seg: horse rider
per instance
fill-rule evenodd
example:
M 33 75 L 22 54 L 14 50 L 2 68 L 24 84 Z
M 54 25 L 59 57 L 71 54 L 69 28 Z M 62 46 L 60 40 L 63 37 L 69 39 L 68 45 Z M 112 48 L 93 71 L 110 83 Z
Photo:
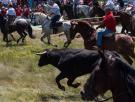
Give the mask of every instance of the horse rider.
M 50 28 L 56 30 L 57 25 L 56 22 L 60 20 L 61 15 L 59 6 L 57 5 L 59 4 L 57 4 L 52 0 L 49 2 L 49 4 L 51 7 L 51 9 L 49 13 L 49 16 L 51 16 L 51 19 Z
M 8 24 L 14 23 L 12 22 L 14 21 L 16 16 L 16 12 L 14 8 L 13 7 L 12 1 L 11 3 L 9 3 L 8 7 L 9 7 L 6 13 L 8 20 Z
M 105 27 L 105 29 L 101 31 L 100 30 L 97 34 L 97 43 L 99 50 L 102 49 L 102 40 L 103 36 L 111 37 L 111 36 L 115 34 L 116 28 L 116 21 L 112 11 L 110 8 L 105 8 L 105 16 L 103 18 L 103 22 L 101 23 L 102 24 L 97 27 L 96 28 L 96 29 L 100 28 Z

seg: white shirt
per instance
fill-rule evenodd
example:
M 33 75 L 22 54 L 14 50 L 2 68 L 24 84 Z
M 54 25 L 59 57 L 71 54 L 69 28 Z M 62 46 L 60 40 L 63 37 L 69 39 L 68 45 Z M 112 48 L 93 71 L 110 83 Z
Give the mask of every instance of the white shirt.
M 14 8 L 9 8 L 6 13 L 7 15 L 16 16 L 16 13 Z
M 51 13 L 53 13 L 55 15 L 62 15 L 60 13 L 60 9 L 58 5 L 55 3 L 54 3 L 51 9 Z

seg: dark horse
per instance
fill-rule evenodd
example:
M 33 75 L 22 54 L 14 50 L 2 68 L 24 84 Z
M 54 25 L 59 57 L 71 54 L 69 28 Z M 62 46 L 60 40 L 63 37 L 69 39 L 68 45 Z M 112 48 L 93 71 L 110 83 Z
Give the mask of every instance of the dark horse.
M 124 12 L 120 11 L 113 11 L 114 16 L 117 16 L 116 19 L 117 24 L 121 23 L 122 27 L 121 33 L 126 33 L 124 32 L 126 29 L 127 33 L 129 31 L 131 31 L 131 34 L 135 34 L 135 23 L 134 25 L 135 20 L 135 16 L 133 16 Z M 104 8 L 103 10 L 100 6 L 94 6 L 91 11 L 91 17 L 95 17 L 97 15 L 99 17 L 103 17 L 105 14 Z M 102 20 L 102 18 L 99 19 Z
M 87 100 L 94 100 L 97 102 L 102 102 L 106 100 L 113 99 L 113 102 L 135 102 L 135 71 L 133 67 L 125 62 L 123 59 L 116 56 L 114 56 L 111 54 L 112 52 L 111 53 L 107 55 L 108 54 L 103 55 L 105 54 L 101 53 L 102 59 L 100 62 L 99 66 L 95 67 L 90 77 L 87 81 L 85 85 L 84 86 L 84 91 L 81 92 L 82 98 L 82 99 Z M 102 100 L 102 101 L 97 98 L 98 95 L 102 95 L 109 90 L 112 92 L 112 97 L 108 98 L 109 99 Z
M 133 43 L 134 37 L 128 36 L 130 35 L 120 34 L 116 34 L 114 39 L 114 37 L 110 38 L 112 39 L 107 38 L 107 37 L 103 39 L 103 49 L 114 50 L 118 52 L 123 55 L 124 58 L 131 64 L 133 63 L 132 59 L 129 57 L 131 57 L 135 58 L 134 49 L 134 45 Z M 84 41 L 84 44 L 85 48 L 90 50 L 94 48 L 93 47 L 97 46 L 96 41 L 96 30 L 88 23 L 83 21 L 80 21 L 76 22 L 71 22 L 70 36 L 70 40 L 67 45 L 65 43 L 65 47 L 66 47 L 70 44 L 72 39 L 74 39 L 74 38 L 76 34 L 76 33 L 80 33 Z
M 99 6 L 93 6 L 93 8 L 91 10 L 91 14 L 90 15 L 91 17 L 95 17 L 97 15 L 99 17 L 101 17 L 105 15 L 105 11 Z
M 12 32 L 17 31 L 20 36 L 20 37 L 17 41 L 18 44 L 21 39 L 23 43 L 24 41 L 24 40 L 27 34 L 29 34 L 30 38 L 35 38 L 35 37 L 32 32 L 32 28 L 30 24 L 26 19 L 20 18 L 15 20 L 14 23 L 7 26 L 7 24 L 8 20 L 5 18 L 3 18 L 2 22 L 3 26 L 1 26 L 1 29 L 0 27 L 2 34 L 3 32 L 3 39 L 6 43 L 7 41 L 7 46 L 9 42 L 10 42 L 8 38 L 9 33 L 11 35 Z M 13 39 L 13 36 L 12 37 Z
M 133 16 L 125 12 L 117 12 L 120 17 L 120 20 L 122 27 L 121 33 L 125 33 L 125 29 L 127 34 L 129 31 L 130 31 L 133 36 L 135 33 L 135 22 L 134 24 L 135 20 L 135 16 Z

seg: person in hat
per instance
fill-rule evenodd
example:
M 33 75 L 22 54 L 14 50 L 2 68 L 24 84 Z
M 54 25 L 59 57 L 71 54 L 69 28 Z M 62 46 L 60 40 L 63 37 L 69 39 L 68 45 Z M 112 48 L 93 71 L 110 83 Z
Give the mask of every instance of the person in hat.
M 112 34 L 110 35 L 115 34 L 116 28 L 116 21 L 114 16 L 113 13 L 110 8 L 106 8 L 105 11 L 105 16 L 103 18 L 103 23 L 102 21 L 101 25 L 99 25 L 96 29 L 100 28 L 105 27 L 105 29 L 101 31 L 100 30 L 97 34 L 97 44 L 99 49 L 103 48 L 102 47 L 102 37 L 105 36 L 109 36 L 109 34 Z

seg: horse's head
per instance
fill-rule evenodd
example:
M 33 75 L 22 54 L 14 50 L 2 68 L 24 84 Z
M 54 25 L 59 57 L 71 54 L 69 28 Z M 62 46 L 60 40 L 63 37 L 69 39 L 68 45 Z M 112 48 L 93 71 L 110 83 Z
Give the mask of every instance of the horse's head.
M 117 84 L 117 80 L 116 82 L 117 78 L 119 80 L 120 71 L 119 73 L 118 68 L 117 66 L 115 69 L 115 57 L 119 57 L 120 56 L 116 53 L 112 52 L 107 52 L 104 54 L 100 52 L 100 53 L 102 60 L 102 61 L 99 66 L 96 67 L 93 71 L 90 77 L 87 81 L 85 85 L 84 86 L 84 91 L 81 92 L 82 98 L 84 100 L 97 100 L 97 96 L 99 95 L 103 95 L 105 92 L 109 90 L 114 82 L 114 80 Z M 114 85 L 113 87 L 115 87 Z
M 92 34 L 95 32 L 95 29 L 88 23 L 84 21 L 71 21 L 70 35 L 70 38 L 73 39 L 74 39 L 74 38 L 76 34 L 76 33 L 80 33 L 84 40 L 86 39 L 90 39 Z

